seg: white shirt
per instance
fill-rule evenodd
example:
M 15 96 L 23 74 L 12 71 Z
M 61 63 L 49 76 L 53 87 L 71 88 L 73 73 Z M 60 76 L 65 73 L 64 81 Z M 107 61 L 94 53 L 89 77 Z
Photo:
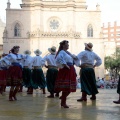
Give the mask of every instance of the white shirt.
M 92 51 L 85 50 L 85 51 L 80 52 L 77 56 L 78 60 L 75 60 L 75 64 L 78 66 L 80 66 L 80 61 L 82 65 L 83 64 L 85 63 L 90 64 L 94 66 L 94 65 L 99 66 L 102 64 L 102 60 L 101 59 L 97 54 Z
M 0 60 L 0 70 L 2 70 L 1 66 L 2 67 L 4 67 L 9 68 L 9 67 L 11 64 L 7 59 L 3 58 Z
M 64 50 L 61 50 L 57 56 L 56 59 L 56 63 L 58 67 L 63 68 L 63 64 L 72 63 L 73 63 L 73 59 L 71 55 L 67 54 Z
M 24 58 L 23 62 L 23 66 L 29 66 L 27 67 L 31 69 L 32 67 L 32 63 L 33 59 L 30 55 L 26 55 Z
M 47 63 L 47 65 L 52 66 L 57 66 L 56 63 L 56 61 L 55 56 L 57 55 L 51 54 L 46 56 L 43 58 L 44 66 L 46 61 Z
M 42 57 L 40 56 L 36 56 L 34 57 L 33 58 L 33 63 L 32 61 L 33 66 L 38 66 L 42 67 L 44 64 L 42 60 Z
M 101 78 L 100 83 L 104 84 L 105 83 Z
M 15 54 L 11 53 L 4 57 L 5 59 L 10 60 L 8 61 L 12 64 L 13 63 L 19 63 L 22 67 L 22 61 L 24 58 L 22 54 Z M 18 60 L 19 59 L 21 60 Z

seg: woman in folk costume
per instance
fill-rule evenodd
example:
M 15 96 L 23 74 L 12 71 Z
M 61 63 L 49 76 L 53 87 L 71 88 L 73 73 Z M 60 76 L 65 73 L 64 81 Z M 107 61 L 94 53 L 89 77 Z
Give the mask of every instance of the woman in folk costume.
M 9 61 L 4 59 L 4 61 L 2 61 L 1 66 L 1 67 L 5 67 L 5 69 L 6 69 L 6 66 L 8 68 L 10 64 L 10 62 Z M 0 89 L 0 91 L 5 92 L 6 88 L 6 85 L 2 85 Z M 1 60 L 6 56 L 9 55 L 4 53 L 3 52 Z M 2 70 L 4 71 L 1 71 L 1 72 L 5 71 L 3 72 L 6 73 L 4 72 L 8 70 L 5 70 L 1 69 Z M 3 74 L 2 73 L 2 75 L 3 75 Z M 4 74 L 4 75 L 5 75 L 5 74 Z
M 74 58 L 72 54 L 67 51 L 69 47 L 69 42 L 65 40 L 61 42 L 60 43 L 60 44 L 58 52 L 56 56 L 56 62 L 60 69 L 59 70 L 55 85 L 55 91 L 58 92 L 62 91 L 61 102 L 61 106 L 65 108 L 69 108 L 66 104 L 66 100 L 67 96 L 71 93 L 69 92 L 76 92 L 76 74 L 75 69 L 73 63 Z
M 22 84 L 22 67 L 21 60 L 23 59 L 23 55 L 18 54 L 20 46 L 19 48 L 19 46 L 15 46 L 11 49 L 10 54 L 8 54 L 5 58 L 11 62 L 11 66 L 9 68 L 7 72 L 7 85 L 10 86 L 11 86 L 9 94 L 9 101 L 17 100 L 16 95 L 19 89 L 21 84 Z
M 24 52 L 25 56 L 23 62 L 23 85 L 28 88 L 27 92 L 28 94 L 32 94 L 33 93 L 32 80 L 32 62 L 33 58 L 30 56 L 31 52 L 32 51 L 27 50 L 25 51 Z
M 80 102 L 83 101 L 87 101 L 87 95 L 91 95 L 93 96 L 89 99 L 94 100 L 96 100 L 96 95 L 98 92 L 96 84 L 96 80 L 95 75 L 94 68 L 100 66 L 102 64 L 102 60 L 101 59 L 97 54 L 92 51 L 93 44 L 91 43 L 85 43 L 85 50 L 81 52 L 77 55 L 78 60 L 75 61 L 77 62 L 75 62 L 77 66 L 79 66 L 81 68 L 80 73 L 81 87 L 82 97 L 76 101 Z
M 37 55 L 34 57 L 33 58 L 33 70 L 32 74 L 33 86 L 34 89 L 38 89 L 39 86 L 43 91 L 43 94 L 45 94 L 45 91 L 46 83 L 42 68 L 43 64 L 42 57 L 40 55 L 43 53 L 38 49 L 35 51 L 33 52 Z
M 113 101 L 113 103 L 118 104 L 120 104 L 120 76 L 119 79 L 117 88 L 117 92 L 119 95 L 119 99 L 117 101 Z
M 47 88 L 50 93 L 51 94 L 47 97 L 50 98 L 54 98 L 54 89 L 56 77 L 57 77 L 58 69 L 56 65 L 56 58 L 55 60 L 56 52 L 56 47 L 52 46 L 54 47 L 49 48 L 48 50 L 51 54 L 48 55 L 43 58 L 44 63 L 47 62 L 47 65 L 45 65 L 47 69 L 48 68 L 46 76 Z M 58 95 L 57 92 L 56 95 Z
M 6 88 L 6 80 L 7 74 L 7 70 L 10 65 L 10 62 L 4 58 L 3 57 L 0 61 L 0 93 L 2 94 L 4 91 L 5 86 Z

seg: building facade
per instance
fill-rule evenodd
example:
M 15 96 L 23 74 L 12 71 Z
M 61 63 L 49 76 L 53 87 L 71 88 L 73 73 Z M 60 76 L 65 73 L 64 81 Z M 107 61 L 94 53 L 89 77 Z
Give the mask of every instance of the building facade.
M 102 58 L 103 62 L 103 63 L 100 67 L 96 68 L 96 76 L 104 77 L 104 41 L 101 31 L 102 33 L 101 26 L 101 15 L 100 6 L 96 4 L 96 10 L 87 10 L 86 0 L 22 0 L 21 9 L 11 9 L 10 4 L 9 0 L 7 4 L 6 15 L 6 29 L 5 29 L 3 38 L 4 44 L 3 48 L 5 53 L 8 53 L 11 48 L 15 45 L 19 45 L 20 47 L 20 53 L 24 53 L 22 52 L 27 49 L 31 50 L 32 54 L 34 53 L 34 50 L 39 49 L 42 51 L 42 56 L 44 56 L 49 53 L 48 52 L 48 48 L 54 45 L 58 48 L 59 44 L 60 41 L 65 39 L 69 41 L 70 46 L 69 51 L 75 54 L 77 54 L 83 50 L 84 50 L 84 43 L 92 42 L 94 46 L 93 45 L 93 50 Z M 79 71 L 77 68 L 77 73 L 79 73 Z
M 5 28 L 5 24 L 0 18 L 0 57 L 1 59 L 1 55 L 3 54 L 3 33 Z
M 107 23 L 103 23 L 102 30 L 104 40 L 105 38 L 105 44 L 104 42 L 105 46 L 105 56 L 109 56 L 114 53 L 116 48 L 119 47 L 120 47 L 120 22 L 118 21 L 114 21 L 116 22 L 109 22 L 106 24 Z

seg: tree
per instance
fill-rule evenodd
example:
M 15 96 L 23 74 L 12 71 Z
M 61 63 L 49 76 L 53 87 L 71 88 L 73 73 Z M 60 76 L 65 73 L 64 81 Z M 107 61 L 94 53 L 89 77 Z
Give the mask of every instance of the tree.
M 105 68 L 110 74 L 110 76 L 115 76 L 113 77 L 117 78 L 120 72 L 120 48 L 116 48 L 116 50 L 114 54 L 110 56 L 106 56 L 105 58 L 105 62 L 104 65 L 105 63 Z

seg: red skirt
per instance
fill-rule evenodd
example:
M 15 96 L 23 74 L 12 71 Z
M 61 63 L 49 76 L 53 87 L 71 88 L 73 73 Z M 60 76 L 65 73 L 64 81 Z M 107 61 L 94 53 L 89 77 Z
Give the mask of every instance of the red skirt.
M 7 72 L 6 71 L 8 70 L 0 70 L 0 86 L 6 86 L 6 74 Z
M 14 86 L 21 85 L 22 81 L 22 69 L 18 66 L 10 66 L 7 72 L 7 86 Z
M 70 69 L 63 67 L 65 68 L 59 69 L 59 70 L 57 78 L 55 84 L 55 91 L 58 92 L 62 91 L 67 92 L 76 92 L 76 75 L 74 66 L 70 66 L 69 65 Z

